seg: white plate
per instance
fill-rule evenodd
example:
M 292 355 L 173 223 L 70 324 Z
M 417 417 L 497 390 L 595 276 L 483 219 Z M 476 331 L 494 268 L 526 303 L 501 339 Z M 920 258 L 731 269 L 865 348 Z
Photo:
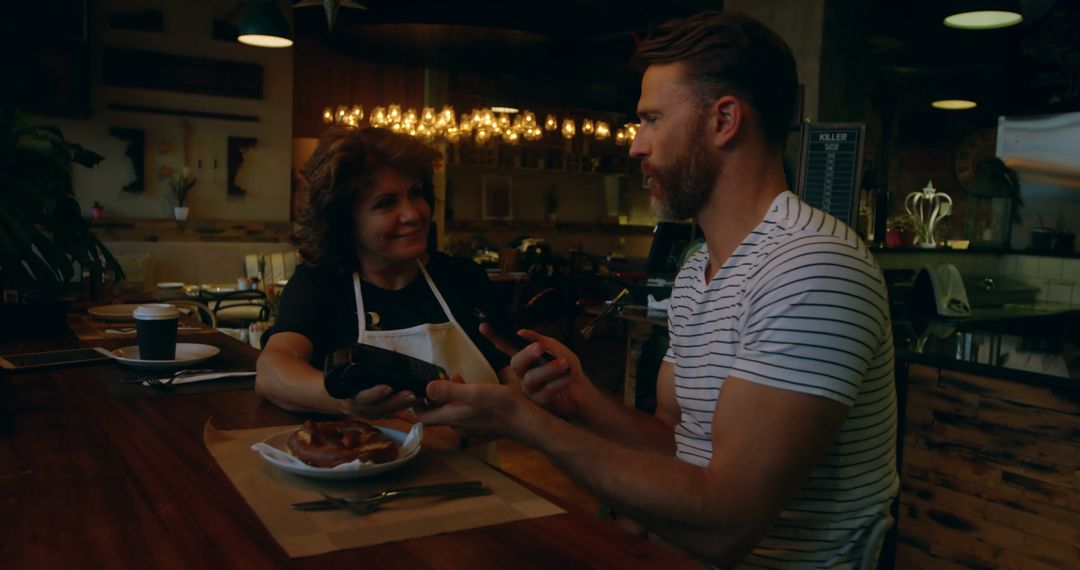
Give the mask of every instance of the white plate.
M 113 351 L 113 358 L 123 364 L 142 369 L 159 369 L 178 368 L 196 364 L 206 361 L 219 353 L 220 349 L 216 346 L 192 343 L 177 343 L 175 360 L 144 360 L 139 358 L 139 349 L 138 345 L 121 348 Z
M 395 469 L 410 461 L 419 454 L 421 446 L 418 442 L 408 454 L 389 462 L 365 464 L 354 462 L 350 466 L 340 465 L 334 468 L 319 468 L 302 463 L 288 451 L 287 441 L 297 428 L 291 428 L 266 437 L 261 443 L 274 449 L 268 450 L 256 443 L 252 448 L 267 462 L 289 473 L 321 479 L 347 479 L 367 477 Z M 374 425 L 401 448 L 409 433 Z M 276 456 L 278 452 L 283 453 L 285 457 Z M 413 428 L 422 430 L 422 426 L 417 425 Z
M 223 284 L 203 284 L 199 287 L 202 291 L 214 294 L 219 294 L 233 292 L 237 291 L 236 286 Z
M 133 320 L 133 312 L 138 305 L 134 304 L 120 304 L 116 305 L 112 305 L 92 307 L 87 310 L 88 314 L 100 320 L 113 321 L 128 321 Z
M 162 289 L 179 289 L 185 287 L 185 283 L 179 282 L 163 282 L 161 283 L 157 283 L 157 288 Z

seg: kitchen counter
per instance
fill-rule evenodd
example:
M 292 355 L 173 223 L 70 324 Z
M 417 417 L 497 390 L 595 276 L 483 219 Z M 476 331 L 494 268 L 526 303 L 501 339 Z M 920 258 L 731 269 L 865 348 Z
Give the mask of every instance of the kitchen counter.
M 894 337 L 898 362 L 914 362 L 936 367 L 1025 382 L 1080 393 L 1080 306 L 1067 304 L 1038 303 L 1026 305 L 1011 305 L 973 310 L 973 315 L 965 319 L 936 319 L 925 321 L 903 317 L 895 318 Z

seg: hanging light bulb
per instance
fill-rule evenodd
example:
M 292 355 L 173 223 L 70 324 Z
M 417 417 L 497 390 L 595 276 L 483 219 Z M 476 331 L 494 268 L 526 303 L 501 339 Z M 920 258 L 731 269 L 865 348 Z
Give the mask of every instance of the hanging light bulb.
M 343 105 L 339 105 L 336 109 L 335 114 L 335 121 L 339 123 L 344 122 L 345 117 L 349 110 Z
M 485 144 L 490 138 L 489 130 L 482 128 L 476 130 L 475 139 L 476 144 Z
M 572 139 L 576 133 L 576 129 L 575 125 L 574 120 L 570 118 L 563 119 L 562 130 L 562 136 L 566 139 Z
M 364 108 L 360 105 L 356 104 L 351 108 L 350 115 L 354 121 L 353 125 L 355 126 L 359 124 L 359 121 L 363 119 L 364 115 Z
M 598 140 L 605 140 L 609 138 L 611 134 L 609 125 L 605 122 L 601 121 L 598 121 L 595 126 L 595 138 Z
M 620 128 L 616 131 L 615 140 L 616 144 L 620 146 L 625 145 L 627 141 L 627 132 L 625 128 Z
M 410 108 L 402 115 L 402 123 L 408 126 L 413 127 L 417 124 L 418 118 L 418 114 L 414 108 Z
M 396 104 L 392 104 L 388 106 L 387 118 L 388 122 L 392 124 L 396 124 L 401 122 L 402 116 L 401 109 L 400 105 Z
M 554 131 L 558 129 L 558 122 L 556 116 L 552 114 L 547 114 L 544 125 L 544 130 L 549 131 Z
M 334 110 L 330 107 L 325 107 L 322 114 L 323 122 L 327 124 L 330 124 L 334 122 Z
M 435 110 L 431 107 L 423 107 L 420 118 L 421 122 L 426 125 L 430 125 L 434 124 L 435 120 Z
M 375 107 L 369 119 L 372 126 L 377 127 L 381 127 L 385 125 L 387 121 L 387 117 L 386 110 L 382 106 L 378 107 Z
M 582 124 L 581 131 L 583 135 L 592 135 L 594 132 L 594 124 L 592 120 L 585 118 L 587 119 L 583 119 Z

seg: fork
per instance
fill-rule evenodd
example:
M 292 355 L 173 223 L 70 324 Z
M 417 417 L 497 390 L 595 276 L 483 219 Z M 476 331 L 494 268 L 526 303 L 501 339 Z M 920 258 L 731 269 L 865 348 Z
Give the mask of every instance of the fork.
M 442 492 L 400 492 L 390 491 L 377 494 L 359 501 L 353 501 L 328 495 L 320 492 L 326 504 L 332 507 L 348 511 L 356 515 L 366 515 L 378 510 L 382 505 L 390 501 L 400 498 L 414 496 L 431 496 L 440 500 L 445 500 L 488 495 L 492 494 L 492 490 L 488 487 L 479 484 L 475 485 L 456 486 L 454 490 L 447 489 Z M 325 510 L 321 508 L 303 508 L 300 503 L 291 506 L 296 510 Z
M 140 384 L 145 383 L 152 386 L 163 386 L 171 384 L 175 380 L 196 374 L 200 374 L 212 372 L 212 369 L 186 369 L 177 371 L 168 377 L 149 377 L 124 380 L 124 383 L 136 383 Z
M 483 494 L 490 492 L 481 481 L 470 481 L 388 489 L 369 495 L 362 495 L 342 497 L 336 499 L 356 505 L 374 502 L 379 503 L 398 498 L 425 496 L 439 496 L 447 494 L 455 494 L 459 492 L 475 492 Z M 335 506 L 331 501 L 334 497 L 329 497 L 325 500 L 295 503 L 290 506 L 296 510 L 323 510 Z

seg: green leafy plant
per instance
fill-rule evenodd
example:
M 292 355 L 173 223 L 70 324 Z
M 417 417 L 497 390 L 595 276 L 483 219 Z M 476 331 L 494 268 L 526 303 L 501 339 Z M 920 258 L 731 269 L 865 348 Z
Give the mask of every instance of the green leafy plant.
M 897 214 L 888 218 L 886 225 L 888 229 L 900 232 L 916 232 L 918 229 L 918 224 L 914 218 L 908 213 L 904 213 L 902 214 Z
M 184 166 L 181 170 L 173 174 L 170 178 L 170 186 L 177 202 L 177 207 L 184 207 L 186 200 L 191 189 L 196 183 L 198 179 L 193 174 L 191 167 Z
M 65 139 L 58 128 L 31 125 L 29 115 L 0 105 L 0 288 L 17 290 L 30 301 L 45 301 L 56 298 L 63 285 L 73 279 L 76 263 L 84 269 L 93 266 L 113 271 L 118 281 L 124 276 L 118 263 L 96 236 L 91 233 L 89 222 L 82 217 L 79 203 L 71 185 L 71 167 L 72 163 L 89 168 L 104 160 L 101 156 Z

